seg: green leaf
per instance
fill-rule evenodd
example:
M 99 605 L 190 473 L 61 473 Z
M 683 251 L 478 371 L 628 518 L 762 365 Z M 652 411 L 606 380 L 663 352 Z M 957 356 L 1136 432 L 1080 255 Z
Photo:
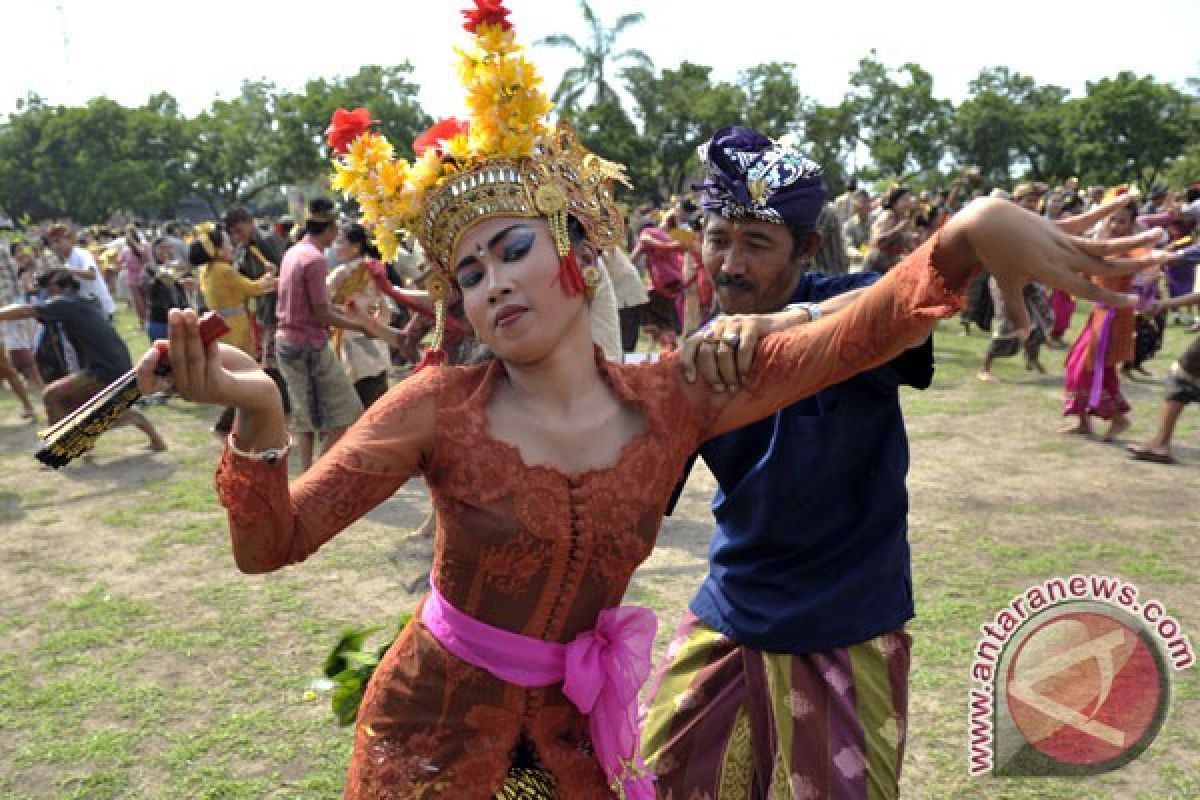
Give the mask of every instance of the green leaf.
M 399 635 L 411 620 L 412 614 L 407 612 L 400 615 L 398 631 L 372 652 L 365 648 L 365 642 L 369 637 L 384 629 L 380 627 L 353 629 L 345 631 L 324 662 L 323 673 L 336 684 L 331 694 L 331 708 L 339 725 L 346 726 L 354 723 L 366 688 L 378 664 Z
M 365 640 L 382 629 L 381 627 L 372 627 L 370 628 L 351 629 L 344 632 L 326 659 L 323 666 L 323 674 L 327 677 L 333 678 L 348 668 L 346 654 L 362 651 Z

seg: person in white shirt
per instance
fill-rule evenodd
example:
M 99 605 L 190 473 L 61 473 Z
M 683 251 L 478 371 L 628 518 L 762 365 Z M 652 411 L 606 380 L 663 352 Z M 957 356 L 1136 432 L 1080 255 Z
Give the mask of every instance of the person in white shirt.
M 62 261 L 63 265 L 80 284 L 78 296 L 91 299 L 98 303 L 103 313 L 111 322 L 116 306 L 102 274 L 93 257 L 87 250 L 75 246 L 73 234 L 69 225 L 60 223 L 52 226 L 46 236 L 49 245 Z

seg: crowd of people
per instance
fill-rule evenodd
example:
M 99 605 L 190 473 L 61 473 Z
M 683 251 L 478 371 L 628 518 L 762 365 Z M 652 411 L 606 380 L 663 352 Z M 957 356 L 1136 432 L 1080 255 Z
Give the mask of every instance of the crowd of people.
M 120 299 L 151 340 L 165 339 L 169 309 L 216 310 L 232 329 L 223 339 L 254 357 L 274 379 L 299 435 L 301 463 L 311 464 L 314 433 L 328 445 L 385 391 L 393 369 L 414 365 L 433 325 L 432 300 L 421 288 L 431 269 L 418 241 L 413 237 L 385 264 L 364 225 L 330 205 L 328 224 L 256 217 L 247 208 L 232 208 L 220 221 L 192 226 L 177 222 L 80 228 L 61 222 L 9 234 L 0 253 L 0 303 L 38 306 L 51 296 L 54 270 L 66 270 L 78 285 L 63 290 L 93 303 L 110 324 Z M 1120 391 L 1120 380 L 1153 379 L 1145 364 L 1159 351 L 1168 323 L 1200 331 L 1193 294 L 1200 253 L 1200 184 L 1177 192 L 1157 185 L 1144 198 L 1132 193 L 1123 211 L 1087 233 L 1097 238 L 1118 237 L 1157 226 L 1165 231 L 1161 245 L 1175 254 L 1167 266 L 1114 282 L 1110 288 L 1139 295 L 1135 310 L 1093 310 L 1072 347 L 1066 341 L 1076 304 L 1067 292 L 1028 283 L 1020 299 L 1031 326 L 1027 334 L 1018 328 L 995 281 L 981 274 L 960 317 L 964 335 L 975 327 L 992 334 L 978 378 L 993 382 L 995 361 L 1022 353 L 1026 369 L 1045 374 L 1042 348 L 1068 351 L 1064 368 L 1064 414 L 1076 419 L 1063 431 L 1089 434 L 1093 416 L 1110 422 L 1104 439 L 1111 442 L 1128 428 L 1128 403 Z M 626 214 L 626 237 L 604 252 L 602 297 L 593 316 L 597 342 L 611 359 L 636 360 L 678 348 L 680 337 L 701 329 L 722 310 L 715 291 L 736 276 L 709 273 L 700 251 L 706 216 L 694 191 L 659 204 L 641 203 Z M 971 199 L 988 193 L 1056 221 L 1092 210 L 1129 187 L 1079 189 L 1072 179 L 1055 188 L 1029 182 L 985 191 L 970 170 L 944 190 L 920 191 L 897 185 L 873 194 L 852 180 L 845 191 L 822 207 L 814 227 L 821 243 L 806 261 L 806 270 L 828 276 L 862 273 L 884 274 L 933 235 Z M 39 326 L 34 318 L 1 322 L 5 348 L 0 374 L 17 395 L 25 420 L 37 419 L 29 391 L 44 391 L 47 420 L 53 423 L 113 373 L 79 360 L 80 347 L 61 323 Z M 452 363 L 463 363 L 478 355 L 458 304 L 450 304 Z M 279 287 L 283 257 L 300 243 L 310 257 Z M 1130 447 L 1135 459 L 1170 461 L 1169 446 Z M 346 306 L 373 317 L 385 312 L 398 331 L 365 331 L 370 321 Z M 68 390 L 51 384 L 77 372 L 96 379 Z M 229 434 L 233 411 L 228 408 L 213 425 L 216 435 Z M 1106 330 L 1100 371 L 1092 368 L 1102 328 Z M 280 335 L 278 304 L 284 297 L 287 320 Z M 1174 391 L 1166 402 L 1187 402 L 1188 393 Z M 1167 378 L 1174 383 L 1183 368 L 1172 364 Z M 153 435 L 153 449 L 166 448 L 160 436 Z M 106 337 L 109 352 L 119 347 Z
M 828 200 L 823 171 L 793 144 L 737 125 L 715 131 L 699 152 L 704 182 L 690 195 L 621 211 L 612 198 L 621 170 L 540 119 L 548 105 L 497 1 L 478 0 L 465 25 L 475 39 L 464 74 L 477 130 L 468 136 L 460 121 L 418 141 L 418 163 L 397 160 L 365 110 L 338 113 L 329 131 L 340 186 L 362 213 L 348 216 L 329 198 L 311 199 L 299 224 L 282 225 L 237 207 L 205 226 L 139 224 L 81 230 L 60 222 L 13 240 L 2 255 L 5 375 L 30 419 L 37 417 L 25 385 L 42 386 L 46 418 L 55 423 L 131 367 L 147 400 L 174 395 L 221 410 L 212 428 L 224 444 L 216 478 L 238 568 L 258 574 L 302 561 L 416 476 L 430 488 L 435 549 L 428 593 L 374 674 L 359 712 L 346 798 L 897 797 L 905 743 L 912 640 L 904 625 L 915 615 L 907 534 L 907 443 L 898 389 L 932 384 L 936 321 L 954 316 L 993 333 L 979 379 L 994 382 L 993 361 L 1023 352 L 1028 369 L 1042 371 L 1041 346 L 1066 348 L 1074 295 L 1094 304 L 1066 359 L 1064 410 L 1080 433 L 1098 416 L 1119 436 L 1128 410 L 1117 376 L 1143 375 L 1171 314 L 1193 307 L 1199 187 L 1178 197 L 1154 189 L 1143 207 L 1128 187 L 1105 190 L 1027 183 L 986 194 L 970 172 L 941 192 L 856 187 Z M 653 613 L 619 604 L 697 457 L 717 479 L 709 570 L 652 678 Z M 1160 431 L 1133 457 L 1169 461 L 1170 431 L 1184 406 L 1200 399 L 1200 348 L 1194 343 L 1171 369 Z M 151 341 L 165 340 L 172 372 L 160 374 L 161 349 L 150 346 L 136 365 L 111 321 L 122 299 Z M 229 328 L 218 344 L 201 342 L 198 315 L 215 312 Z M 137 408 L 121 421 L 141 428 L 156 451 L 167 444 Z M 505 93 L 480 91 L 497 75 L 508 75 Z M 293 449 L 302 475 L 288 473 Z M 639 686 L 652 687 L 639 711 Z

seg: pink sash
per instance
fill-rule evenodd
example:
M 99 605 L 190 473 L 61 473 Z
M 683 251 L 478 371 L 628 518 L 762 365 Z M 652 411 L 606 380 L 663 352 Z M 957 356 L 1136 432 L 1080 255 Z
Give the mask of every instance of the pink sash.
M 1096 344 L 1093 350 L 1093 379 L 1089 397 L 1089 408 L 1099 408 L 1102 394 L 1105 363 L 1110 340 L 1111 330 L 1116 313 L 1115 309 L 1097 303 L 1097 308 L 1104 309 L 1104 314 Z
M 434 586 L 422 610 L 422 622 L 448 651 L 467 663 L 482 669 L 502 680 L 528 689 L 562 682 L 564 693 L 588 719 L 589 730 L 598 760 L 616 796 L 630 800 L 655 800 L 653 777 L 648 774 L 641 758 L 637 714 L 638 691 L 649 675 L 657 618 L 648 608 L 627 606 L 604 610 L 598 616 L 596 627 L 566 644 L 552 643 L 490 626 L 452 607 Z

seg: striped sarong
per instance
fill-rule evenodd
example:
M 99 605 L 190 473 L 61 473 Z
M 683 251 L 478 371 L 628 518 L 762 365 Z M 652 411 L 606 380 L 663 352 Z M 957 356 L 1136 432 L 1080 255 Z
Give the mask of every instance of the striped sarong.
M 680 798 L 707 797 L 716 800 L 803 799 L 872 800 L 896 797 L 905 741 L 911 637 L 902 629 L 832 652 L 797 655 L 768 653 L 737 645 L 688 612 L 651 683 L 642 741 L 646 762 L 657 775 L 660 796 Z

